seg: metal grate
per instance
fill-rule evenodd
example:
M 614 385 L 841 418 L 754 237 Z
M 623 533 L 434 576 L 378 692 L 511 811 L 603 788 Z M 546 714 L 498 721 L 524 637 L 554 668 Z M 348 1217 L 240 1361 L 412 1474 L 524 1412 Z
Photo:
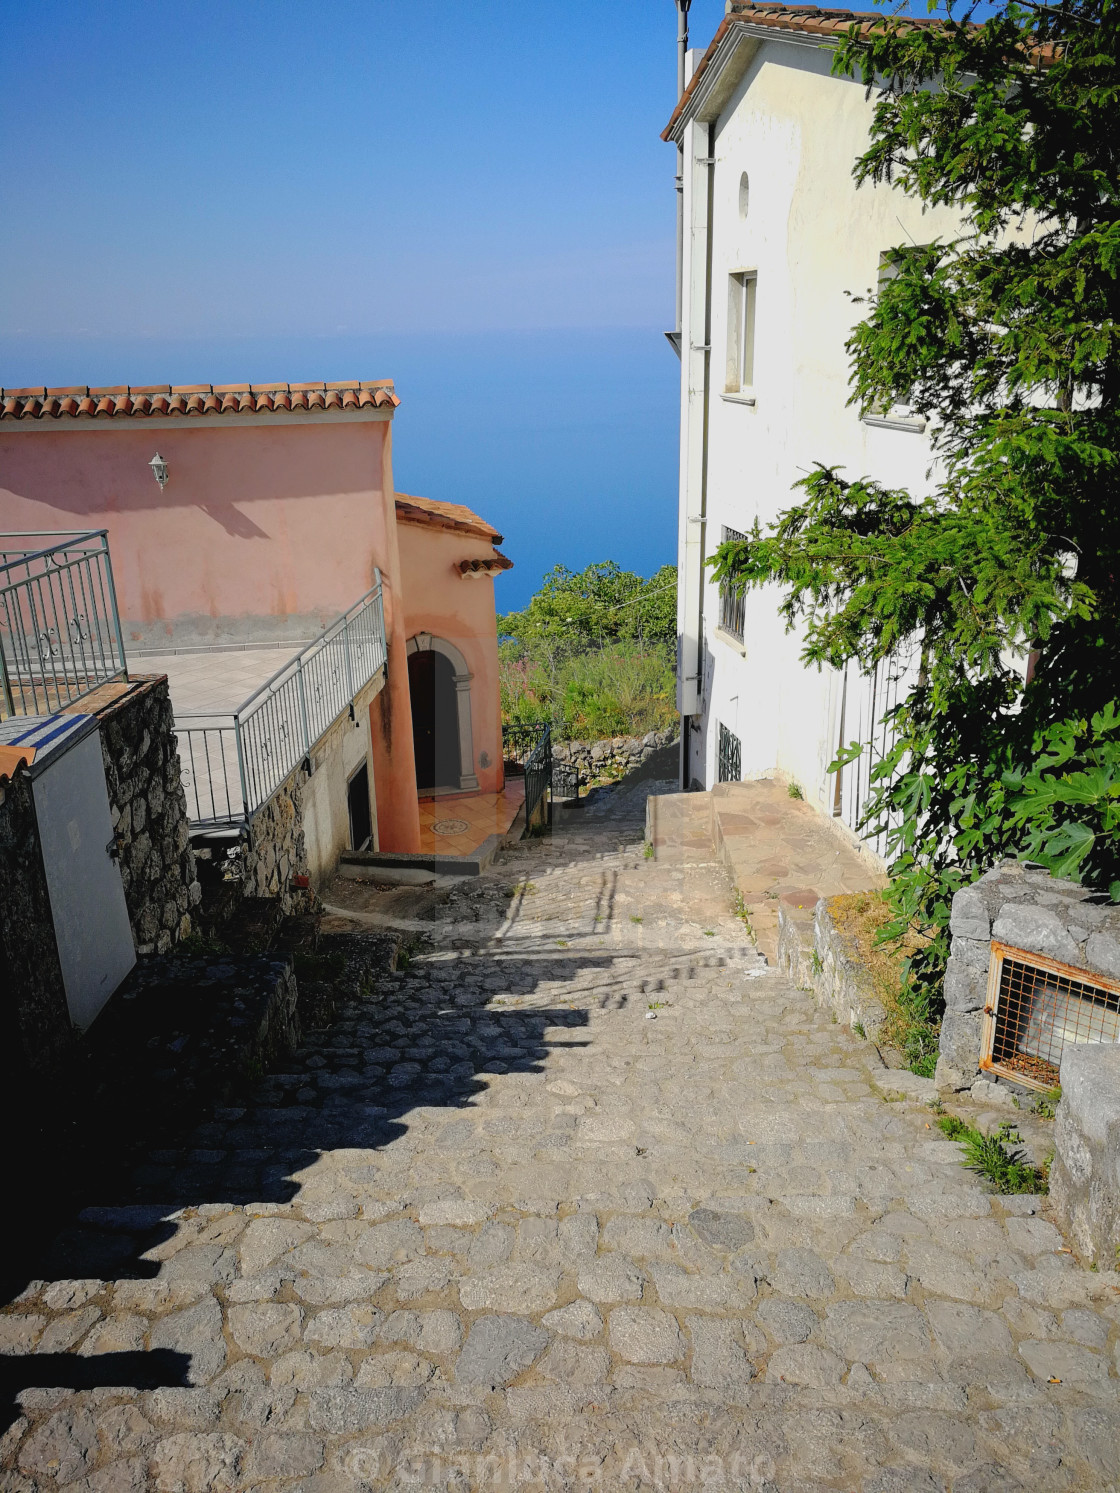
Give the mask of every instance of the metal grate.
M 745 586 L 724 581 L 719 588 L 719 628 L 740 642 L 744 642 L 745 624 Z M 722 532 L 723 542 L 745 540 L 748 536 L 736 530 L 724 526 Z
M 1065 1046 L 1080 1043 L 1114 1043 L 1120 1040 L 1120 984 L 1095 976 L 1089 979 L 1086 972 L 993 941 L 984 1029 L 981 1066 L 1027 1086 L 1049 1089 L 1058 1085 L 1061 1057 Z
M 741 780 L 741 744 L 739 738 L 720 723 L 718 742 L 718 782 L 736 782 Z

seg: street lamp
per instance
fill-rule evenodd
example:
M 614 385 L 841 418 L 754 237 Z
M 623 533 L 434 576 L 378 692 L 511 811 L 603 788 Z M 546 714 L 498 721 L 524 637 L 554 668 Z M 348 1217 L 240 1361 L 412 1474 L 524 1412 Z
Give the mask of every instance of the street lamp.
M 165 487 L 169 479 L 169 469 L 168 464 L 157 451 L 151 460 L 149 464 L 162 491 Z

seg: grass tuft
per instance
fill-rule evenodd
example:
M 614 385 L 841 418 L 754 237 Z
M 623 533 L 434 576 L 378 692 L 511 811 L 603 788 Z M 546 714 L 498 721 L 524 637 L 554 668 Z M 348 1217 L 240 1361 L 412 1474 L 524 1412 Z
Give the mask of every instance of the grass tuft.
M 909 971 L 909 959 L 923 946 L 918 939 L 889 939 L 884 935 L 894 916 L 885 898 L 882 890 L 840 895 L 828 899 L 828 909 L 836 929 L 853 950 L 887 1014 L 877 1040 L 904 1053 L 909 1070 L 923 1077 L 933 1077 L 938 1056 L 939 1023 L 930 1013 L 927 993 L 913 981 Z
M 996 1191 L 1003 1194 L 1044 1193 L 1048 1191 L 1048 1181 L 1044 1171 L 1029 1164 L 1021 1150 L 1009 1150 L 1005 1142 L 1017 1140 L 1019 1135 L 1004 1125 L 996 1135 L 987 1136 L 956 1116 L 944 1115 L 938 1119 L 938 1126 L 947 1137 L 961 1144 L 964 1153 L 963 1164 L 991 1182 Z

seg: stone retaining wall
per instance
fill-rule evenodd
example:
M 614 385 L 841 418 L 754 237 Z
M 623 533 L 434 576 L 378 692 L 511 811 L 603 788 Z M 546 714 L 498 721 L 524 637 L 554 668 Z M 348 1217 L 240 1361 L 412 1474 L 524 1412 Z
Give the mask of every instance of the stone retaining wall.
M 18 772 L 0 781 L 0 1081 L 7 1088 L 31 1074 L 58 1069 L 74 1049 L 76 1039 L 69 1019 L 29 774 Z
M 292 888 L 293 878 L 309 877 L 303 818 L 303 789 L 306 773 L 302 766 L 292 773 L 279 790 L 251 819 L 249 843 L 242 855 L 242 894 L 247 897 L 278 898 L 285 914 L 302 908 L 306 898 L 306 889 Z
M 605 778 L 620 778 L 647 761 L 655 750 L 672 744 L 679 738 L 679 726 L 673 725 L 662 730 L 648 733 L 642 737 L 618 737 L 595 741 L 578 740 L 554 742 L 553 755 L 555 760 L 576 765 L 579 769 L 582 781 L 587 782 Z
M 784 906 L 779 906 L 778 967 L 801 988 L 813 990 L 819 1004 L 833 1012 L 838 1022 L 860 1031 L 870 1040 L 876 1042 L 887 1014 L 864 969 L 835 925 L 829 909 L 830 899 L 821 898 L 816 904 L 811 921 Z
M 939 1086 L 996 1094 L 997 1086 L 978 1078 L 992 939 L 1051 959 L 1093 975 L 1120 979 L 1120 909 L 1103 896 L 1025 862 L 1002 863 L 954 897 L 950 925 L 952 942 L 944 989 L 946 1003 L 936 1078 Z M 1067 1045 L 1061 1057 L 1060 1078 L 1062 1097 L 1057 1110 L 1050 1187 L 1055 1206 L 1072 1233 L 1079 1251 L 1088 1261 L 1114 1268 L 1120 1248 L 1120 1045 L 1109 1043 Z M 1011 1096 L 1012 1088 L 1001 1081 L 997 1089 Z
M 110 813 L 133 940 L 140 955 L 167 951 L 193 928 L 191 913 L 201 897 L 191 846 L 166 677 L 158 676 L 105 687 L 83 705 L 97 717 Z M 30 776 L 21 770 L 0 784 L 0 1031 L 3 1054 L 23 1082 L 60 1074 L 79 1048 L 67 1006 Z
M 201 894 L 197 878 L 166 676 L 136 679 L 127 693 L 98 713 L 106 781 L 122 879 L 134 941 L 139 954 L 164 953 L 192 930 L 191 910 L 197 905 Z
M 1066 1049 L 1061 1066 L 1062 1099 L 1057 1111 L 1054 1135 L 1055 1151 L 1050 1173 L 1050 1188 L 1053 1202 L 1064 1219 L 1084 1260 L 1110 1270 L 1120 1262 L 1120 1046 L 1113 1044 L 1083 1044 Z
M 951 949 L 944 985 L 945 1008 L 936 1078 L 940 1087 L 969 1088 L 980 1075 L 983 1010 L 986 1002 L 992 939 L 1105 977 L 1120 978 L 1120 909 L 1086 887 L 1052 877 L 1046 870 L 1018 861 L 1006 861 L 954 896 L 950 923 Z

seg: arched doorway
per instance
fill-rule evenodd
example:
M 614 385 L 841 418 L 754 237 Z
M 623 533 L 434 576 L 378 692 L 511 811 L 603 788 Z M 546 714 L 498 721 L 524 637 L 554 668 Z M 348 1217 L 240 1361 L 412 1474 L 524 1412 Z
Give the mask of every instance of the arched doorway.
M 477 789 L 479 783 L 473 768 L 473 744 L 470 707 L 471 674 L 461 653 L 450 642 L 422 633 L 409 640 L 407 647 L 417 789 L 421 792 L 437 790 L 463 791 Z
M 460 749 L 453 666 L 442 654 L 431 650 L 410 654 L 408 662 L 417 786 L 420 791 L 436 788 L 457 787 L 460 773 Z

